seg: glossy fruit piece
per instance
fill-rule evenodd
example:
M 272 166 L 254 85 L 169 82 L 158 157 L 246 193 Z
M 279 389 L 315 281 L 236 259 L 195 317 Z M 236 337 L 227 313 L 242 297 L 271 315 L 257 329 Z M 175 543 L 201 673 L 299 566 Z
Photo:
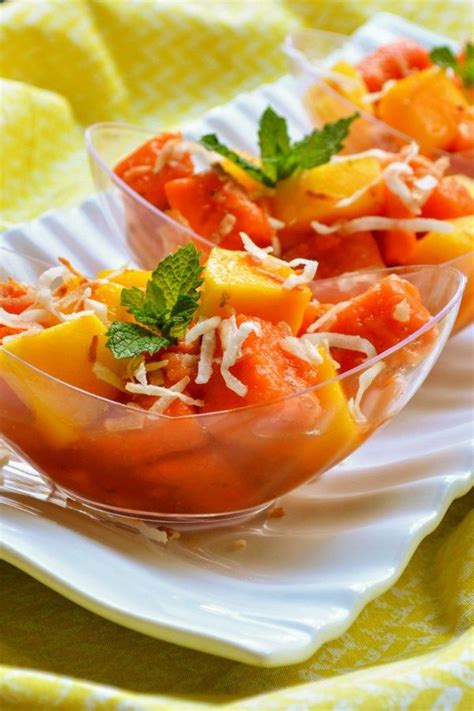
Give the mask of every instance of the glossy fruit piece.
M 447 176 L 440 181 L 424 204 L 422 212 L 423 216 L 442 220 L 455 218 L 470 215 L 474 215 L 474 181 L 464 176 Z
M 449 233 L 441 233 L 431 232 L 427 234 L 417 242 L 416 250 L 413 259 L 413 263 L 422 264 L 441 264 L 468 253 L 474 249 L 474 215 L 471 215 L 449 220 L 454 226 L 454 231 Z
M 357 191 L 375 182 L 380 175 L 381 169 L 379 161 L 374 158 L 369 157 L 324 164 L 312 169 L 303 171 L 279 183 L 276 189 L 273 201 L 273 215 L 295 230 L 309 227 L 312 220 L 333 222 L 339 219 L 348 219 L 360 216 L 379 213 L 383 200 L 383 187 L 380 182 L 369 188 L 347 207 L 337 207 L 337 202 L 352 195 Z
M 319 235 L 312 232 L 296 243 L 284 253 L 284 258 L 290 260 L 296 256 L 316 260 L 319 264 L 317 274 L 318 278 L 330 278 L 348 272 L 385 267 L 378 245 L 371 232 L 361 232 L 343 237 L 335 234 L 329 235 Z
M 326 82 L 345 98 L 360 108 L 369 113 L 373 113 L 373 107 L 372 103 L 366 101 L 365 98 L 368 92 L 368 88 L 363 78 L 361 73 L 358 69 L 348 62 L 342 60 L 337 62 L 331 67 L 331 71 L 340 74 L 350 80 L 347 82 L 328 79 Z
M 392 79 L 400 79 L 406 75 L 407 71 L 414 69 L 420 70 L 429 67 L 431 63 L 427 50 L 413 41 L 406 39 L 401 39 L 382 46 L 368 55 L 359 62 L 357 67 L 366 85 L 371 92 L 376 92 L 381 90 L 385 82 Z
M 170 207 L 179 212 L 193 231 L 229 249 L 237 249 L 241 247 L 240 231 L 246 232 L 256 244 L 263 246 L 271 244 L 273 230 L 264 211 L 249 199 L 243 188 L 231 179 L 223 178 L 213 170 L 188 178 L 168 182 L 165 188 Z
M 172 141 L 179 141 L 183 135 L 179 133 L 164 133 L 142 144 L 138 149 L 117 164 L 113 172 L 141 196 L 160 209 L 166 209 L 167 203 L 164 187 L 167 182 L 174 179 L 187 177 L 193 174 L 194 170 L 189 153 L 185 153 L 180 157 L 173 156 L 173 160 L 165 163 L 158 172 L 154 172 L 154 168 L 160 155 L 167 144 Z
M 285 264 L 278 264 L 264 269 L 262 265 L 254 261 L 246 252 L 230 251 L 214 248 L 211 253 L 204 270 L 204 280 L 201 291 L 201 303 L 200 310 L 203 315 L 210 316 L 217 315 L 228 316 L 234 312 L 259 317 L 271 322 L 286 322 L 294 333 L 297 333 L 301 325 L 305 309 L 312 297 L 310 288 L 306 285 L 288 290 L 282 286 L 285 279 L 294 274 L 294 270 Z
M 380 249 L 385 265 L 390 266 L 396 266 L 409 264 L 413 256 L 417 240 L 416 234 L 413 230 L 397 229 L 381 231 L 378 238 Z M 384 214 L 389 217 L 396 218 L 412 218 L 416 215 L 403 203 L 397 195 L 393 193 L 385 186 L 384 191 L 385 195 Z
M 460 118 L 467 104 L 466 98 L 442 69 L 429 68 L 397 81 L 382 97 L 378 105 L 378 117 L 391 126 L 415 139 L 425 151 L 448 150 L 456 137 Z
M 474 107 L 471 105 L 462 114 L 458 126 L 457 133 L 451 146 L 450 145 L 450 150 L 454 152 L 464 152 L 473 151 L 474 147 Z M 464 89 L 464 93 L 468 101 L 472 104 L 474 100 L 474 89 L 472 88 L 468 90 Z M 469 92 L 470 96 L 466 94 Z
M 120 274 L 114 275 L 114 270 L 103 270 L 97 274 L 97 279 L 108 279 L 108 282 L 96 285 L 93 290 L 93 298 L 105 304 L 108 310 L 108 315 L 110 320 L 133 321 L 133 317 L 124 306 L 121 305 L 121 294 L 123 288 L 131 288 L 136 287 L 145 290 L 148 281 L 150 280 L 152 272 L 143 270 L 127 270 Z
M 80 436 L 81 429 L 89 425 L 89 410 L 84 406 L 78 414 L 65 406 L 61 393 L 63 389 L 62 383 L 47 380 L 43 375 L 27 366 L 23 361 L 66 383 L 107 399 L 114 400 L 120 395 L 120 391 L 96 377 L 93 371 L 94 358 L 117 374 L 124 363 L 116 361 L 106 347 L 105 326 L 96 316 L 90 315 L 62 323 L 44 330 L 40 334 L 27 335 L 4 345 L 5 354 L 0 353 L 0 361 L 2 376 L 21 401 L 25 403 L 34 416 L 38 428 L 53 446 L 64 446 Z M 96 410 L 91 402 L 90 411 L 95 414 Z M 8 357 L 8 352 L 23 360 Z
M 396 275 L 391 275 L 384 278 L 362 294 L 353 298 L 346 308 L 335 314 L 333 320 L 323 329 L 336 333 L 361 336 L 371 342 L 378 354 L 403 340 L 430 320 L 430 313 L 423 304 L 418 289 L 412 284 Z M 365 356 L 354 351 L 343 349 L 333 349 L 335 358 L 340 364 L 342 373 L 365 360 Z M 428 340 L 432 337 L 426 334 Z
M 29 289 L 21 284 L 10 278 L 5 282 L 7 283 L 0 284 L 0 308 L 2 308 L 9 313 L 18 314 L 22 312 L 32 304 L 32 300 Z

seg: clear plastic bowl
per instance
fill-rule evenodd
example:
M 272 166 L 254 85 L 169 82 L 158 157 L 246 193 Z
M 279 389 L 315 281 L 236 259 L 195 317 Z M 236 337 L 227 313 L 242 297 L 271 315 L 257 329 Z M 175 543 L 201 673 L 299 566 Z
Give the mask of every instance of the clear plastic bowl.
M 349 136 L 345 143 L 345 153 L 353 153 L 376 147 L 390 151 L 396 151 L 414 139 L 366 112 L 346 98 L 342 96 L 325 81 L 325 74 L 336 61 L 343 58 L 350 62 L 356 62 L 364 55 L 351 37 L 319 30 L 303 29 L 289 34 L 284 43 L 283 48 L 290 60 L 294 74 L 301 79 L 305 93 L 304 103 L 315 125 L 319 126 L 342 117 L 350 115 L 358 111 L 362 116 L 352 124 Z M 428 156 L 433 159 L 444 157 L 449 161 L 449 172 L 474 177 L 474 151 L 452 153 L 437 150 Z M 386 43 L 386 37 L 382 33 L 379 47 Z
M 450 267 L 429 266 L 349 275 L 312 284 L 315 298 L 336 303 L 364 291 L 383 276 L 394 271 L 417 285 L 433 317 L 425 326 L 400 343 L 358 367 L 317 386 L 267 404 L 214 413 L 172 418 L 144 411 L 101 398 L 58 380 L 0 347 L 0 437 L 70 498 L 99 510 L 151 519 L 172 525 L 209 524 L 238 519 L 258 511 L 277 498 L 338 463 L 399 412 L 420 387 L 443 348 L 455 320 L 465 281 L 462 273 Z M 2 248 L 0 252 L 0 281 L 11 275 L 16 279 L 32 283 L 48 265 Z M 355 397 L 361 376 L 374 364 L 382 361 L 385 365 L 365 393 L 360 406 L 365 419 L 356 423 L 349 411 L 346 398 Z
M 118 240 L 125 241 L 137 264 L 146 269 L 154 269 L 159 261 L 172 251 L 192 240 L 198 249 L 207 255 L 215 244 L 180 224 L 143 198 L 114 173 L 114 167 L 119 160 L 155 135 L 149 131 L 126 124 L 110 123 L 103 123 L 90 126 L 86 132 L 86 141 L 92 174 L 102 208 L 111 227 Z M 469 281 L 465 299 L 460 311 L 460 320 L 455 324 L 454 333 L 474 319 L 474 302 L 472 298 L 474 287 L 474 252 L 453 260 L 450 264 L 464 273 Z M 384 147 L 397 150 L 407 142 L 402 136 L 400 144 Z

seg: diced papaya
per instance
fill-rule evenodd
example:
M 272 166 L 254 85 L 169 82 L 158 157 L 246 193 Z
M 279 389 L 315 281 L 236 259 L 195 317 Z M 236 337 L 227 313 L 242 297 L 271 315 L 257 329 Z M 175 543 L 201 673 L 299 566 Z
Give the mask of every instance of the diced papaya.
M 399 80 L 383 95 L 378 105 L 378 115 L 380 119 L 398 130 L 414 138 L 420 145 L 424 151 L 448 150 L 457 135 L 459 119 L 467 105 L 466 98 L 442 69 L 429 68 Z
M 420 293 L 416 287 L 406 280 L 393 274 L 384 278 L 361 294 L 351 299 L 347 307 L 336 313 L 327 330 L 337 333 L 360 336 L 371 342 L 378 354 L 397 344 L 428 322 L 431 316 L 427 308 L 423 305 Z M 333 349 L 335 359 L 341 364 L 341 373 L 361 363 L 367 358 L 363 354 L 347 349 Z M 429 334 L 424 334 L 429 338 Z
M 313 233 L 284 253 L 284 258 L 290 260 L 297 256 L 315 260 L 319 263 L 317 274 L 318 278 L 330 278 L 348 272 L 380 268 L 385 266 L 376 241 L 371 232 L 361 232 L 345 236 L 333 235 L 320 235 Z
M 455 152 L 472 152 L 474 148 L 474 106 L 469 106 L 461 116 L 458 125 L 458 130 L 453 142 L 450 146 L 450 151 Z M 474 94 L 474 89 L 472 88 L 468 90 L 464 90 L 465 95 L 467 91 L 468 91 Z M 471 94 L 470 98 L 466 97 L 472 104 L 474 98 Z
M 415 232 L 411 230 L 401 229 L 383 230 L 378 237 L 378 241 L 383 259 L 385 264 L 389 266 L 395 266 L 409 264 L 415 250 L 417 238 Z M 384 212 L 386 216 L 396 218 L 410 218 L 415 217 L 413 213 L 401 200 L 398 195 L 394 194 L 385 186 L 384 190 L 385 196 Z
M 204 271 L 204 280 L 201 291 L 201 301 L 200 310 L 203 315 L 210 316 L 216 315 L 227 316 L 232 313 L 244 313 L 250 316 L 257 316 L 273 323 L 284 321 L 289 325 L 293 332 L 297 333 L 301 325 L 305 309 L 312 297 L 310 288 L 305 285 L 291 289 L 282 288 L 284 280 L 295 272 L 286 264 L 278 264 L 274 267 L 264 269 L 262 265 L 257 263 L 245 252 L 223 250 L 215 247 L 211 252 Z
M 350 80 L 347 82 L 328 79 L 327 83 L 335 89 L 345 98 L 360 108 L 369 113 L 373 113 L 373 105 L 365 100 L 368 90 L 368 88 L 364 80 L 360 71 L 353 65 L 346 61 L 341 60 L 337 62 L 331 67 L 331 71 L 340 74 Z
M 256 203 L 249 199 L 243 188 L 233 180 L 221 177 L 217 172 L 213 170 L 187 178 L 168 182 L 165 189 L 171 209 L 179 211 L 193 231 L 229 249 L 239 249 L 241 246 L 240 231 L 246 232 L 257 245 L 266 246 L 270 244 L 274 233 L 265 213 Z
M 163 133 L 145 143 L 128 156 L 123 159 L 116 165 L 114 172 L 142 197 L 160 209 L 164 210 L 167 206 L 167 201 L 165 193 L 165 184 L 170 180 L 187 177 L 193 174 L 194 170 L 190 155 L 186 152 L 180 157 L 173 156 L 173 160 L 165 163 L 158 172 L 154 173 L 154 168 L 160 155 L 167 144 L 171 141 L 181 140 L 182 133 Z
M 53 326 L 37 334 L 23 336 L 3 346 L 6 353 L 0 356 L 0 369 L 3 377 L 21 400 L 28 406 L 34 415 L 38 428 L 51 444 L 63 447 L 79 435 L 81 428 L 89 424 L 92 417 L 96 416 L 100 409 L 88 396 L 74 393 L 71 397 L 78 400 L 76 407 L 68 407 L 65 401 L 68 395 L 65 386 L 43 375 L 38 369 L 58 380 L 104 398 L 115 400 L 120 393 L 117 389 L 97 378 L 93 371 L 93 359 L 91 349 L 96 346 L 95 358 L 117 374 L 124 364 L 116 361 L 105 345 L 105 325 L 94 315 L 89 315 Z M 8 353 L 23 359 L 10 358 Z M 35 368 L 30 368 L 22 360 Z
M 381 173 L 380 163 L 376 158 L 368 157 L 325 164 L 296 174 L 278 184 L 273 201 L 273 216 L 296 229 L 308 227 L 312 220 L 330 222 L 340 219 L 348 219 L 370 214 L 379 214 L 383 201 L 383 187 L 381 182 L 376 182 Z M 357 191 L 371 184 L 375 183 L 350 204 L 344 207 L 337 207 L 338 201 L 351 196 Z
M 429 67 L 431 63 L 427 50 L 411 40 L 403 38 L 382 46 L 369 54 L 358 63 L 357 67 L 366 85 L 371 92 L 376 92 L 381 90 L 385 82 L 392 79 L 399 79 L 405 76 L 407 70 L 416 69 L 420 70 Z
M 426 201 L 423 206 L 422 213 L 424 217 L 434 218 L 442 220 L 455 218 L 470 215 L 474 215 L 474 194 L 470 194 L 467 184 L 471 185 L 471 192 L 473 189 L 474 181 L 466 177 L 462 179 L 463 176 L 447 176 L 440 181 Z

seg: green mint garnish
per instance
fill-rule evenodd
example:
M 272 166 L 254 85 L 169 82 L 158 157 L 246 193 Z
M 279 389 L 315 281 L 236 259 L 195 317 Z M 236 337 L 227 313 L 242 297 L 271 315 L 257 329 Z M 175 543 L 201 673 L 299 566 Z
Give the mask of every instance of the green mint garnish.
M 207 149 L 218 153 L 231 161 L 244 170 L 252 177 L 268 187 L 273 187 L 280 181 L 304 169 L 309 169 L 328 162 L 332 156 L 340 151 L 352 123 L 359 115 L 358 113 L 326 125 L 321 129 L 316 129 L 304 138 L 292 144 L 289 137 L 286 120 L 275 112 L 272 108 L 268 107 L 260 117 L 258 136 L 260 151 L 261 167 L 255 165 L 221 143 L 215 134 L 207 134 L 199 140 Z
M 200 254 L 193 244 L 189 243 L 186 247 L 180 249 L 175 253 L 165 258 L 154 271 L 144 291 L 134 287 L 129 289 L 124 288 L 121 293 L 121 303 L 139 323 L 113 322 L 107 334 L 108 338 L 107 345 L 117 359 L 137 356 L 146 353 L 152 355 L 160 350 L 176 343 L 178 338 L 184 335 L 194 316 L 199 304 L 202 267 L 200 263 Z
M 474 87 L 474 44 L 471 42 L 467 42 L 465 48 L 465 57 L 462 64 L 450 48 L 446 46 L 434 48 L 430 53 L 430 58 L 433 63 L 443 68 L 451 68 L 462 80 L 465 87 L 470 88 Z

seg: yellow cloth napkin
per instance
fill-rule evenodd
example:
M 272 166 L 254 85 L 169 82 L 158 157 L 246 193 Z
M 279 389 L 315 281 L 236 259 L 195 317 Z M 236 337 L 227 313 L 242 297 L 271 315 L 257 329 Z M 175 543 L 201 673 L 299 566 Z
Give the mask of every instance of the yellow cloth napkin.
M 86 612 L 10 566 L 0 565 L 0 709 L 125 711 L 224 708 L 257 710 L 357 709 L 462 710 L 472 708 L 472 617 L 474 555 L 473 494 L 454 503 L 441 526 L 422 544 L 398 583 L 364 610 L 348 632 L 327 645 L 305 663 L 281 669 L 262 670 L 170 645 L 132 632 Z M 287 67 L 278 47 L 288 29 L 304 24 L 349 33 L 377 10 L 395 11 L 425 26 L 459 37 L 469 29 L 470 5 L 462 0 L 315 0 L 311 2 L 285 0 L 13 0 L 0 9 L 0 226 L 34 217 L 46 209 L 77 202 L 91 190 L 81 133 L 90 122 L 112 119 L 127 120 L 151 127 L 176 126 L 241 91 L 278 77 Z

